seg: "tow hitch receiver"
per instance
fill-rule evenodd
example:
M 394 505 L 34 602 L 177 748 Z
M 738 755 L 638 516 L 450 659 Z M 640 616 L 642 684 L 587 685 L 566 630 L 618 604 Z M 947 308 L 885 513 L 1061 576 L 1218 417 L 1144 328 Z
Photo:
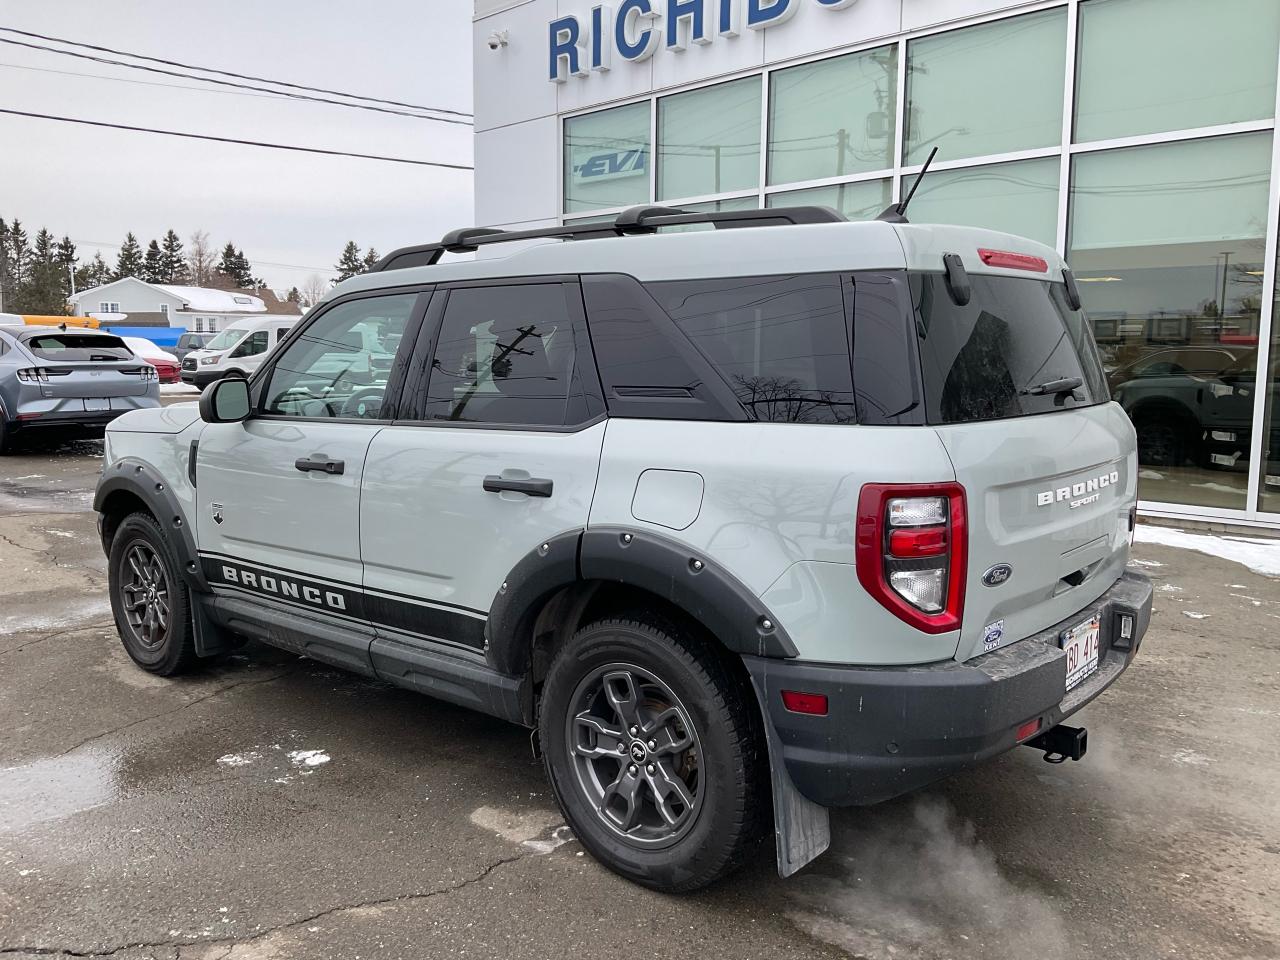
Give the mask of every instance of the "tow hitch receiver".
M 1083 728 L 1076 728 L 1064 725 L 1058 725 L 1026 741 L 1024 745 L 1044 752 L 1044 761 L 1051 763 L 1061 763 L 1068 759 L 1078 762 L 1087 752 L 1087 730 Z

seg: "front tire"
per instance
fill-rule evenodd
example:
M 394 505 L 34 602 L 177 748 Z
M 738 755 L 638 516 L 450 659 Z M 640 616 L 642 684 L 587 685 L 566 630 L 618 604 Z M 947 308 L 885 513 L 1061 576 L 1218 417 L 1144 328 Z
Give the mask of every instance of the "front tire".
M 190 669 L 197 661 L 189 594 L 165 531 L 151 515 L 139 512 L 127 516 L 116 529 L 109 554 L 109 592 L 115 622 L 126 653 L 143 669 L 162 676 L 176 675 Z
M 609 618 L 584 627 L 556 653 L 543 686 L 539 728 L 548 778 L 569 824 L 582 844 L 607 868 L 643 886 L 679 894 L 703 887 L 739 868 L 761 838 L 768 810 L 767 773 L 759 716 L 749 682 L 720 648 L 669 622 Z

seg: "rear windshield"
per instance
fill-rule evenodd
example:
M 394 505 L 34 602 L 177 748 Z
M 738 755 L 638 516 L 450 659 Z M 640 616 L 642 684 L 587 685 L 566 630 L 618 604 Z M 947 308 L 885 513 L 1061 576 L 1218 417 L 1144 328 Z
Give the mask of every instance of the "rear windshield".
M 25 347 L 36 357 L 42 359 L 78 362 L 83 361 L 110 361 L 131 359 L 133 354 L 122 339 L 111 335 L 64 333 L 55 333 L 34 335 L 25 340 Z
M 1104 402 L 1110 399 L 1103 371 L 1084 313 L 1068 306 L 1064 284 L 1024 278 L 969 274 L 973 294 L 968 304 L 958 307 L 952 299 L 943 274 L 919 273 L 910 275 L 928 420 L 932 424 L 994 420 L 1046 413 Z

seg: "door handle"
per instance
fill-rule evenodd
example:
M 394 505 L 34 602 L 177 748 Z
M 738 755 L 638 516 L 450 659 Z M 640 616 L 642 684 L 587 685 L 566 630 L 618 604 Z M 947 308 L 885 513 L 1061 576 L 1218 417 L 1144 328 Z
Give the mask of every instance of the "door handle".
M 497 493 L 508 491 L 523 493 L 532 497 L 541 497 L 548 498 L 552 496 L 554 482 L 550 479 L 540 478 L 516 479 L 508 478 L 497 475 L 489 475 L 484 477 L 482 486 L 486 492 Z
M 294 465 L 297 470 L 304 472 L 316 471 L 332 475 L 343 475 L 345 470 L 345 462 L 341 460 L 332 460 L 321 454 L 316 454 L 309 458 L 300 458 L 296 460 Z

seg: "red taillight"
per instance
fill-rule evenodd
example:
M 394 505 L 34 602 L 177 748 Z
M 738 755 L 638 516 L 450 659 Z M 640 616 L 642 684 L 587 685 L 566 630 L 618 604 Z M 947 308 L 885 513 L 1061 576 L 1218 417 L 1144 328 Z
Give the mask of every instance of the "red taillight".
M 980 247 L 977 252 L 981 260 L 985 265 L 997 267 L 1035 271 L 1044 273 L 1048 271 L 1048 264 L 1046 260 L 1035 256 L 1008 251 L 994 250 Z
M 784 706 L 789 712 L 821 716 L 828 715 L 828 700 L 827 695 L 787 690 L 782 690 L 782 698 Z
M 967 553 L 966 505 L 963 487 L 954 482 L 931 484 L 864 484 L 859 495 L 855 554 L 858 578 L 865 589 L 883 606 L 900 619 L 925 633 L 942 633 L 959 628 L 962 619 Z
M 896 558 L 904 559 L 939 556 L 947 553 L 947 539 L 945 526 L 891 530 L 889 537 L 889 553 Z
M 1019 742 L 1029 738 L 1039 732 L 1042 722 L 1040 718 L 1036 718 L 1020 725 L 1016 730 L 1015 739 Z

